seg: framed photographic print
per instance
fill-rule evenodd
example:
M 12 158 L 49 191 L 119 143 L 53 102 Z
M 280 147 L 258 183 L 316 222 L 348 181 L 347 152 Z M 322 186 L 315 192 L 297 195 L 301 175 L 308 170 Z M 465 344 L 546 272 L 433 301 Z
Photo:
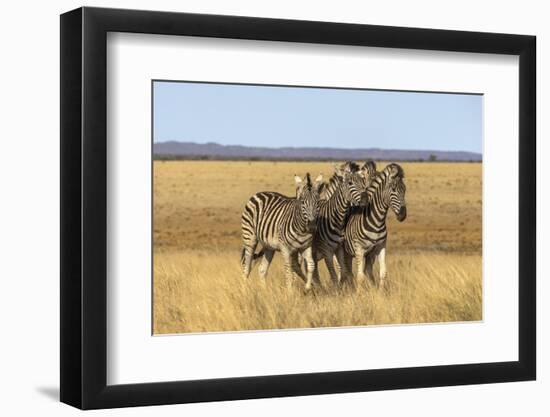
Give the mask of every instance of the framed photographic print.
M 81 8 L 61 15 L 61 401 L 85 409 L 533 380 L 536 374 L 536 249 L 535 37 L 527 36 L 244 17 L 92 8 Z

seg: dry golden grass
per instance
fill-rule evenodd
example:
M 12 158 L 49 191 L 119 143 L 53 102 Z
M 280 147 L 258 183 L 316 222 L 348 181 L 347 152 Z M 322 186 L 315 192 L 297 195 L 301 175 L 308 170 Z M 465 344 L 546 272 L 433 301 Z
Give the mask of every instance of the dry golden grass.
M 288 290 L 283 279 L 282 263 L 275 261 L 268 278 L 265 282 L 253 276 L 246 282 L 241 278 L 235 252 L 222 252 L 211 258 L 206 251 L 189 251 L 183 256 L 178 252 L 158 254 L 155 263 L 155 298 L 154 303 L 155 333 L 167 333 L 295 328 L 328 327 L 382 324 L 439 322 L 481 320 L 481 270 L 479 257 L 471 255 L 460 256 L 435 254 L 425 255 L 398 255 L 389 258 L 388 267 L 391 274 L 391 288 L 387 291 L 366 288 L 363 284 L 357 291 L 348 290 L 340 294 L 330 290 L 304 295 L 298 287 Z
M 256 268 L 247 283 L 243 281 L 239 270 L 240 234 L 240 214 L 249 197 L 256 192 L 270 190 L 293 195 L 293 173 L 331 174 L 331 164 L 315 162 L 218 162 L 182 161 L 178 162 L 154 162 L 154 328 L 156 334 L 167 333 L 348 326 L 376 324 L 417 323 L 482 320 L 481 235 L 481 164 L 402 163 L 406 175 L 408 219 L 400 224 L 389 214 L 389 237 L 387 254 L 389 291 L 381 291 L 360 286 L 357 292 L 349 291 L 339 294 L 329 290 L 306 295 L 298 287 L 287 291 L 283 277 L 281 257 L 276 255 L 266 283 L 261 283 Z M 328 272 L 321 266 L 321 277 L 328 289 Z

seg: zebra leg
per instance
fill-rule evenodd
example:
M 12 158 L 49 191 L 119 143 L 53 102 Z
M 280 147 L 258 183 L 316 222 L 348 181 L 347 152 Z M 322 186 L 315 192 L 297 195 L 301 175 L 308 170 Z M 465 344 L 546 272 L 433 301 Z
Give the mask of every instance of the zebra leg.
M 365 273 L 369 281 L 372 285 L 376 285 L 376 283 L 373 272 L 373 266 L 376 259 L 376 253 L 373 251 L 366 255 L 365 269 Z
M 331 281 L 334 288 L 338 287 L 339 283 L 338 276 L 335 269 L 333 261 L 334 253 L 330 253 L 325 255 L 324 259 L 331 278 Z M 318 276 L 318 271 L 317 274 Z
M 335 267 L 336 275 L 337 273 L 337 278 L 339 282 L 342 280 L 342 269 L 340 263 L 340 259 L 339 261 L 336 251 L 333 255 L 333 266 Z
M 299 272 L 300 270 L 301 274 L 297 273 L 304 282 L 308 281 L 307 280 L 306 276 L 308 268 L 307 267 L 307 262 L 304 256 L 300 253 L 299 252 L 296 256 L 298 264 Z M 313 281 L 317 284 L 321 284 L 320 278 L 317 267 L 315 267 L 314 275 L 313 277 Z M 314 254 L 313 256 L 317 265 L 318 260 Z M 296 268 L 296 266 L 293 267 Z
M 343 264 L 345 265 L 345 269 L 348 277 L 349 284 L 350 284 L 352 288 L 356 288 L 356 282 L 355 278 L 353 274 L 353 256 L 345 252 L 345 250 L 344 249 L 344 253 Z
M 318 269 L 318 265 L 317 261 L 314 260 L 314 264 L 313 275 L 312 279 L 314 284 L 321 286 L 321 282 L 319 273 Z M 305 260 L 304 262 L 306 265 L 306 275 L 308 271 L 307 263 Z
M 242 250 L 241 261 L 243 277 L 247 280 L 250 274 L 251 266 L 254 254 L 258 242 L 249 242 L 248 245 L 245 245 Z
M 313 281 L 317 286 L 321 287 L 321 283 L 320 276 L 318 268 L 318 263 L 321 259 L 323 255 L 321 252 L 312 247 L 312 259 L 314 260 Z M 306 275 L 307 273 L 307 260 L 306 262 L 305 258 L 303 263 L 305 267 Z
M 362 282 L 366 282 L 365 269 L 365 252 L 363 248 L 357 247 L 355 249 L 355 257 L 357 264 L 357 280 L 360 284 Z
M 272 250 L 265 249 L 264 252 L 262 259 L 260 263 L 259 270 L 260 277 L 261 277 L 264 281 L 267 276 L 268 271 L 274 255 L 274 251 Z
M 308 291 L 312 288 L 313 278 L 314 272 L 316 268 L 316 261 L 314 260 L 311 247 L 309 247 L 304 250 L 303 255 L 306 261 L 307 265 L 307 280 L 305 288 L 306 291 Z
M 351 256 L 346 253 L 343 245 L 338 247 L 336 253 L 337 261 L 339 265 L 340 269 L 340 285 L 343 285 L 347 283 L 353 283 L 352 268 L 352 260 Z
M 293 263 L 297 263 L 297 259 L 295 255 L 286 250 L 281 251 L 284 261 L 284 268 L 287 288 L 291 289 L 294 277 Z
M 380 278 L 379 283 L 378 285 L 380 289 L 384 288 L 386 284 L 385 283 L 387 275 L 386 263 L 385 256 L 386 251 L 385 244 L 380 250 L 378 256 L 378 260 L 380 272 Z
M 296 258 L 301 270 L 304 272 L 306 271 L 306 266 L 305 261 L 302 256 L 301 253 L 298 252 L 296 255 Z
M 291 264 L 293 273 L 295 278 L 299 277 L 302 281 L 306 282 L 306 276 L 305 276 L 303 271 L 302 271 L 299 258 L 300 254 L 299 253 L 295 253 L 291 255 Z M 302 255 L 302 260 L 304 264 L 304 267 L 307 273 L 307 265 L 305 260 Z

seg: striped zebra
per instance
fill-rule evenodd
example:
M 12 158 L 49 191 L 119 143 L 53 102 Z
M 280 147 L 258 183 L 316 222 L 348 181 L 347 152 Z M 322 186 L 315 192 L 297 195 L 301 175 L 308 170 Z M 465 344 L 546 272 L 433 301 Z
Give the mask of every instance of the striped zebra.
M 348 162 L 339 167 L 335 165 L 335 172 L 325 187 L 324 194 L 326 199 L 321 201 L 316 233 L 313 242 L 313 248 L 315 263 L 324 259 L 332 281 L 333 285 L 338 285 L 338 276 L 335 269 L 333 259 L 337 249 L 343 241 L 346 221 L 348 217 L 350 207 L 358 206 L 366 203 L 367 197 L 365 189 L 366 179 L 363 171 L 356 163 Z M 314 281 L 320 282 L 318 269 L 315 267 Z
M 334 221 L 330 221 L 331 216 L 325 216 L 326 227 L 335 231 L 330 234 L 335 237 L 337 236 L 337 231 L 341 226 L 340 237 L 337 238 L 330 238 L 328 233 L 324 233 L 324 236 L 317 236 L 316 240 L 321 241 L 320 245 L 314 243 L 314 252 L 317 252 L 316 260 L 318 261 L 324 258 L 330 274 L 333 285 L 339 282 L 339 276 L 341 276 L 341 270 L 340 266 L 344 262 L 342 253 L 337 250 L 343 241 L 345 225 L 348 219 L 351 206 L 357 205 L 350 204 L 343 219 L 343 223 L 336 225 Z M 361 186 L 365 191 L 377 172 L 376 162 L 368 159 L 361 168 L 354 162 L 348 161 L 341 166 L 339 170 L 346 170 L 352 172 L 358 172 L 362 179 Z M 341 176 L 334 174 L 329 181 L 324 187 L 321 196 L 322 200 L 327 200 L 331 198 L 342 184 Z M 315 251 L 315 246 L 328 247 L 324 250 Z M 319 281 L 317 268 L 313 279 Z M 362 200 L 361 205 L 365 205 L 368 201 Z M 339 222 L 340 218 L 338 215 L 334 218 Z M 324 201 L 320 202 L 323 208 Z M 318 231 L 321 229 L 318 224 Z
M 291 285 L 294 274 L 306 281 L 306 290 L 310 289 L 312 285 L 313 271 L 315 267 L 312 252 L 312 243 L 316 228 L 319 211 L 320 189 L 323 177 L 319 175 L 313 183 L 308 172 L 304 181 L 299 177 L 295 175 L 296 197 L 292 198 L 273 192 L 260 192 L 251 197 L 244 209 L 241 223 L 242 229 L 243 247 L 241 257 L 243 276 L 248 279 L 255 250 L 259 243 L 262 247 L 263 257 L 261 261 L 259 271 L 262 278 L 266 276 L 275 251 L 280 251 L 284 259 L 287 284 Z M 299 268 L 297 255 L 302 254 L 307 263 L 307 279 Z
M 395 213 L 397 220 L 401 222 L 405 220 L 407 215 L 405 196 L 406 188 L 404 181 L 404 171 L 400 165 L 393 163 L 387 166 L 375 176 L 367 190 L 368 198 L 368 205 L 352 212 L 346 225 L 344 244 L 339 250 L 339 259 L 344 260 L 341 264 L 342 270 L 342 278 L 347 281 L 352 270 L 352 259 L 356 259 L 357 267 L 357 276 L 359 281 L 366 281 L 366 276 L 374 282 L 372 267 L 376 257 L 379 263 L 380 274 L 378 286 L 383 289 L 387 275 L 385 258 L 387 237 L 386 219 L 389 208 Z

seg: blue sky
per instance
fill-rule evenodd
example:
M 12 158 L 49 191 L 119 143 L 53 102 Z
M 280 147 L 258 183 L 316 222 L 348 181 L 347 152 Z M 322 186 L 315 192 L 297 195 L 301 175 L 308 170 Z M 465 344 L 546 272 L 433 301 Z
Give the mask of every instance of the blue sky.
M 159 142 L 172 140 L 186 142 L 231 144 L 274 147 L 291 146 L 302 147 L 367 148 L 445 150 L 454 150 L 482 152 L 482 96 L 477 95 L 311 88 L 154 81 L 154 141 Z

